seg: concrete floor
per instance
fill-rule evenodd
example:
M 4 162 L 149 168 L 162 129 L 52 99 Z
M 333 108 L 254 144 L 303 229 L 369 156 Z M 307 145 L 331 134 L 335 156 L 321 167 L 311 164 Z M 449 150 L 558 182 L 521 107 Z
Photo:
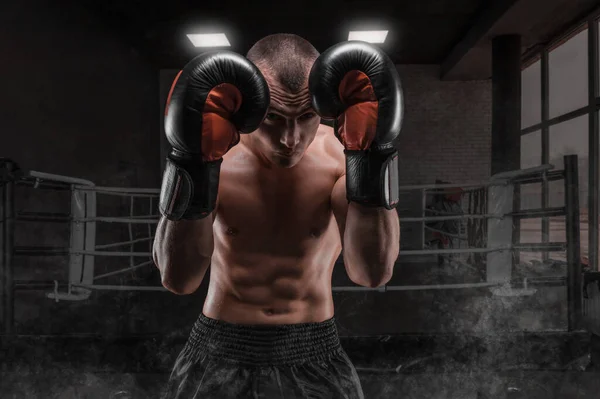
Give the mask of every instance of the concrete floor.
M 564 399 L 598 399 L 600 392 L 600 372 L 566 372 L 517 370 L 501 372 L 443 373 L 437 374 L 423 373 L 406 375 L 402 374 L 360 374 L 361 380 L 366 398 L 389 399 Z M 129 373 L 124 374 L 112 373 L 79 373 L 69 370 L 48 370 L 42 373 L 0 372 L 0 380 L 1 398 L 6 399 L 51 399 L 127 399 L 158 398 L 169 374 Z
M 462 335 L 396 336 L 383 338 L 343 338 L 342 343 L 359 372 L 366 399 L 598 399 L 600 395 L 600 367 L 590 372 L 590 336 L 583 333 L 545 333 L 496 335 L 487 337 Z M 179 340 L 171 341 L 158 338 L 129 338 L 110 341 L 96 338 L 50 337 L 0 337 L 0 399 L 146 399 L 159 398 L 168 378 L 170 370 L 183 342 Z

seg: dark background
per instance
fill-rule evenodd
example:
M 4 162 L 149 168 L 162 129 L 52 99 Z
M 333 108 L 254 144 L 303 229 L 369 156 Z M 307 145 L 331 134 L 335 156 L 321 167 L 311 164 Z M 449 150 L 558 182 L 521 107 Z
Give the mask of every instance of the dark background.
M 261 36 L 282 31 L 304 35 L 321 51 L 342 39 L 361 16 L 372 26 L 384 24 L 390 29 L 390 40 L 383 46 L 397 64 L 403 82 L 406 107 L 400 142 L 400 184 L 427 184 L 439 179 L 447 181 L 480 181 L 490 177 L 492 104 L 490 38 L 501 33 L 522 33 L 524 58 L 592 12 L 595 1 L 463 1 L 380 2 L 344 1 L 295 4 L 296 9 L 279 2 L 235 5 L 225 0 L 207 10 L 182 1 L 154 6 L 143 2 L 5 1 L 0 14 L 0 73 L 2 77 L 0 155 L 11 158 L 24 169 L 89 179 L 99 186 L 159 188 L 161 176 L 162 115 L 166 93 L 176 71 L 197 53 L 182 34 L 189 28 L 210 20 L 214 26 L 230 26 L 233 50 L 243 53 Z M 17 395 L 0 397 L 54 397 L 55 393 L 25 395 L 27 384 L 14 379 L 32 372 L 32 362 L 76 371 L 83 363 L 98 368 L 136 367 L 161 371 L 165 375 L 202 307 L 208 278 L 194 295 L 177 296 L 168 292 L 94 291 L 87 301 L 55 301 L 45 297 L 51 290 L 20 291 L 15 298 L 15 333 L 24 339 L 4 345 L 2 353 L 18 363 L 3 363 Z M 495 297 L 487 290 L 335 293 L 336 317 L 343 337 L 378 337 L 373 341 L 354 340 L 350 351 L 359 366 L 398 362 L 383 343 L 407 333 L 438 337 L 397 343 L 396 356 L 425 348 L 432 353 L 461 341 L 470 345 L 463 358 L 473 360 L 469 353 L 488 353 L 485 364 L 501 362 L 499 355 L 521 338 L 505 338 L 507 333 L 562 331 L 566 329 L 566 287 L 547 287 L 530 297 Z M 435 258 L 399 259 L 391 286 L 477 281 L 477 274 L 469 268 L 438 267 Z M 68 257 L 14 257 L 15 279 L 66 280 Z M 69 245 L 68 226 L 39 223 L 16 223 L 15 245 Z M 68 195 L 19 187 L 15 203 L 17 210 L 68 212 Z M 158 271 L 152 266 L 109 280 L 110 284 L 160 286 Z M 126 240 L 126 226 L 98 224 L 97 244 Z M 99 200 L 99 214 L 124 217 L 129 211 L 129 201 L 116 199 Z M 573 362 L 584 353 L 582 349 L 566 349 L 549 338 L 541 344 L 549 352 Z M 402 224 L 402 249 L 417 248 L 416 225 Z M 127 266 L 130 259 L 96 258 L 98 270 L 113 270 Z M 399 208 L 401 215 L 418 215 L 419 197 L 405 196 Z M 334 271 L 334 285 L 351 285 L 340 263 Z M 58 347 L 34 344 L 49 336 L 60 336 Z M 98 337 L 104 343 L 97 352 L 82 337 Z M 565 273 L 559 263 L 539 272 Z M 128 337 L 147 338 L 151 344 L 127 341 Z M 139 350 L 128 356 L 118 352 L 120 347 Z M 144 225 L 134 235 L 147 234 Z M 135 250 L 148 250 L 147 242 Z

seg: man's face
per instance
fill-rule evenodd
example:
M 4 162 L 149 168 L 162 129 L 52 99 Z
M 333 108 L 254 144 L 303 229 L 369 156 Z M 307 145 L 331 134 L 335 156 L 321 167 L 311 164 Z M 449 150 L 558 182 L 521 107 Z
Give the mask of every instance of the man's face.
M 276 81 L 265 75 L 270 91 L 271 100 L 269 109 L 265 119 L 258 129 L 250 135 L 253 146 L 269 162 L 279 167 L 290 168 L 296 165 L 302 158 L 306 150 L 315 138 L 320 122 L 320 118 L 312 108 L 307 84 L 297 93 L 292 93 Z

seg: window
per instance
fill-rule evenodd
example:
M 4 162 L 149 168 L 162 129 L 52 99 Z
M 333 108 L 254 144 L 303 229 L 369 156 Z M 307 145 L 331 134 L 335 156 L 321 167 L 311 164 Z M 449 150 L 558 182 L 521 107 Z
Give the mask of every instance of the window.
M 542 161 L 541 132 L 540 130 L 521 136 L 521 169 L 524 169 L 541 165 Z M 542 187 L 540 183 L 536 183 L 534 184 L 527 184 L 521 185 L 520 191 L 521 202 L 521 209 L 541 208 L 541 199 Z
M 549 117 L 553 118 L 586 106 L 588 103 L 588 60 L 587 56 L 588 50 L 587 46 L 588 34 L 587 28 L 574 36 L 567 41 L 556 48 L 549 53 Z
M 522 109 L 521 116 L 521 128 L 523 129 L 541 122 L 541 61 L 537 61 L 522 71 L 521 76 L 522 89 L 521 92 L 521 104 Z
M 524 169 L 532 167 L 541 165 L 542 161 L 541 133 L 542 131 L 539 130 L 534 132 L 526 134 L 521 136 L 521 169 Z
M 547 55 L 540 53 L 535 61 L 521 72 L 522 92 L 522 109 L 521 125 L 523 130 L 530 131 L 539 127 L 544 134 L 548 134 L 548 148 L 540 148 L 539 153 L 536 146 L 541 143 L 539 132 L 535 131 L 521 137 L 521 162 L 522 168 L 530 167 L 540 163 L 542 158 L 555 165 L 556 169 L 564 169 L 563 155 L 573 154 L 578 156 L 581 256 L 589 257 L 588 239 L 589 235 L 588 205 L 590 154 L 596 154 L 596 149 L 589 151 L 589 134 L 599 135 L 599 131 L 589 132 L 589 112 L 598 112 L 596 101 L 589 104 L 588 98 L 590 85 L 589 72 L 594 73 L 597 84 L 595 90 L 597 101 L 600 96 L 600 63 L 593 63 L 595 70 L 590 71 L 589 57 L 598 57 L 600 53 L 600 40 L 595 48 L 588 48 L 590 31 L 589 27 L 593 26 L 600 31 L 600 19 L 596 19 L 575 30 L 572 35 L 543 50 Z M 545 188 L 549 207 L 564 207 L 564 180 L 548 182 Z M 549 242 L 566 242 L 565 217 L 549 218 Z M 537 193 L 542 191 L 540 186 L 531 185 L 522 187 L 521 196 L 522 209 L 537 208 L 540 203 Z M 536 240 L 540 224 L 527 222 L 520 228 L 523 235 Z M 543 103 L 541 96 L 543 88 L 548 91 L 548 114 L 546 119 L 541 118 Z M 565 254 L 553 252 L 549 254 L 552 259 L 566 260 Z M 548 72 L 548 82 L 542 81 L 541 76 L 546 67 Z M 556 123 L 560 116 L 561 123 Z

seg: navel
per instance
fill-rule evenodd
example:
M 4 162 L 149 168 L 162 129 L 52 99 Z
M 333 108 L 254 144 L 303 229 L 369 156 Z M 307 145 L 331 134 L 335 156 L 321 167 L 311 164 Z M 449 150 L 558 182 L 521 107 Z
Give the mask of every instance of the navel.
M 290 312 L 284 309 L 265 308 L 267 309 L 263 309 L 263 313 L 268 316 L 272 316 L 284 314 L 288 313 Z

